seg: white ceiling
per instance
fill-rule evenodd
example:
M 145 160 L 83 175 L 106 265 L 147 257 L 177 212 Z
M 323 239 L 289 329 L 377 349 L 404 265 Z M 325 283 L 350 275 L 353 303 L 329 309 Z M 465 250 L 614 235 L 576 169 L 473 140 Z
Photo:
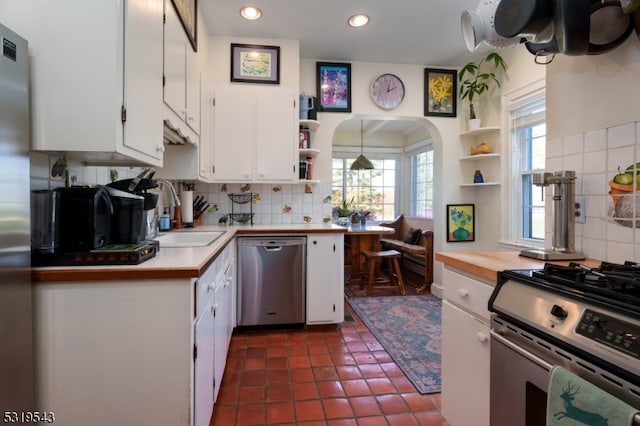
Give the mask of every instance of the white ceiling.
M 461 35 L 460 18 L 462 11 L 466 9 L 475 10 L 479 0 L 268 0 L 227 1 L 219 0 L 199 0 L 199 6 L 210 35 L 300 40 L 300 58 L 352 62 L 369 62 L 424 65 L 433 67 L 458 68 L 473 56 L 466 49 Z M 368 121 L 367 129 L 378 131 L 396 131 L 402 133 L 408 133 L 417 126 L 413 122 L 385 121 L 378 123 Z M 239 8 L 247 3 L 262 9 L 263 17 L 256 21 L 248 21 L 240 17 Z M 370 17 L 369 24 L 359 29 L 348 27 L 347 19 L 355 13 L 365 13 Z M 352 123 L 344 123 L 339 127 L 343 130 L 359 130 L 359 120 L 352 120 Z
M 417 64 L 436 67 L 457 67 L 467 62 L 470 54 L 465 48 L 460 29 L 460 16 L 464 9 L 476 10 L 479 0 L 276 0 L 254 0 L 240 1 L 218 0 L 200 0 L 199 4 L 204 20 L 211 35 L 300 40 L 300 57 L 323 60 L 375 62 L 403 64 Z M 240 17 L 239 8 L 247 3 L 262 9 L 263 17 L 256 21 L 248 21 Z M 369 24 L 359 29 L 348 27 L 347 19 L 355 13 L 364 13 L 370 16 Z

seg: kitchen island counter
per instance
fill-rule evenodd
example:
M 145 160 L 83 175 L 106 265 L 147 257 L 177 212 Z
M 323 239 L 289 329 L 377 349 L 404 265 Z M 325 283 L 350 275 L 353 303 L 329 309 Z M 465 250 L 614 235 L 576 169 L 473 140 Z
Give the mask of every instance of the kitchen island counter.
M 159 250 L 156 256 L 138 265 L 73 266 L 42 267 L 32 268 L 32 279 L 33 283 L 56 282 L 114 281 L 177 278 L 197 278 L 204 272 L 222 250 L 238 235 L 273 235 L 345 233 L 348 229 L 335 225 L 293 224 L 295 225 L 280 225 L 202 226 L 194 228 L 186 228 L 170 232 L 209 232 L 224 231 L 226 232 L 211 244 L 207 246 L 186 247 L 174 248 L 164 247 Z
M 519 256 L 519 251 L 479 251 L 475 252 L 437 252 L 434 259 L 443 263 L 447 266 L 454 267 L 463 271 L 489 280 L 495 283 L 497 279 L 497 272 L 510 269 L 540 269 L 544 266 L 545 262 L 563 265 L 567 265 L 571 261 L 547 261 Z M 600 265 L 600 261 L 593 259 L 584 259 L 575 261 L 575 262 L 592 267 L 596 267 Z

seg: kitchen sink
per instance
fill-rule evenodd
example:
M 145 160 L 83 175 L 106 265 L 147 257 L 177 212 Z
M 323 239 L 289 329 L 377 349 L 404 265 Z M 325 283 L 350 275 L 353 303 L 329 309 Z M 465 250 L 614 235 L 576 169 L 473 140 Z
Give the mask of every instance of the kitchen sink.
M 159 242 L 161 248 L 164 247 L 199 247 L 208 246 L 227 231 L 189 231 L 185 232 L 172 232 L 160 234 L 154 239 Z

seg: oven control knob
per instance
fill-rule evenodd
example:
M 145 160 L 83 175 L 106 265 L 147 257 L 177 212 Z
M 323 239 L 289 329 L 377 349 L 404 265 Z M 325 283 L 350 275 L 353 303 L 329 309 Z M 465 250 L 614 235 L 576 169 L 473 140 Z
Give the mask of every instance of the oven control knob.
M 550 313 L 554 316 L 561 319 L 565 319 L 568 315 L 568 314 L 567 310 L 560 306 L 554 304 L 552 308 L 551 309 Z

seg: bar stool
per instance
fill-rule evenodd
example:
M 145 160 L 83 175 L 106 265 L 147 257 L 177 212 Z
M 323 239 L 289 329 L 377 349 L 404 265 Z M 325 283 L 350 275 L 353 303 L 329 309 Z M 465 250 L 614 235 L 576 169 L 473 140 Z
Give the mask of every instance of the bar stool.
M 395 250 L 387 250 L 376 252 L 364 251 L 361 253 L 365 260 L 365 266 L 362 273 L 362 279 L 360 289 L 364 287 L 365 279 L 368 284 L 367 296 L 371 296 L 373 289 L 386 290 L 398 290 L 401 295 L 405 295 L 405 291 L 399 260 L 402 256 L 400 252 Z M 386 259 L 388 268 L 388 278 L 376 277 L 376 271 L 384 259 Z

